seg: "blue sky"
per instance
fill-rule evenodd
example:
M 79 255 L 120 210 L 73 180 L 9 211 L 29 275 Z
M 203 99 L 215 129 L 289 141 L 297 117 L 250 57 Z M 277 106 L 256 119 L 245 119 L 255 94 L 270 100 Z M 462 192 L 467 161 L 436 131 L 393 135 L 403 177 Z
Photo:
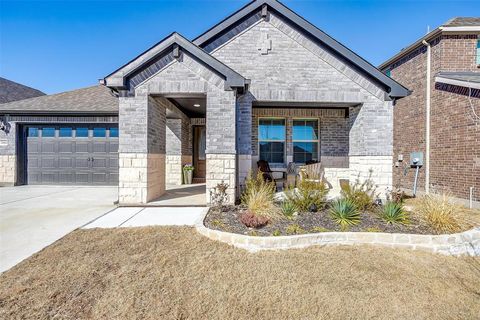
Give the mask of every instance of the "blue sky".
M 0 76 L 34 87 L 50 94 L 96 84 L 98 80 L 125 63 L 175 30 L 192 39 L 248 2 L 247 0 L 126 1 L 12 1 L 0 0 Z M 284 0 L 283 3 L 373 64 L 378 65 L 427 32 L 427 26 L 434 28 L 455 16 L 478 16 L 480 12 L 479 0 L 461 1 L 408 1 L 404 0 L 390 1 L 359 0 L 355 1 Z

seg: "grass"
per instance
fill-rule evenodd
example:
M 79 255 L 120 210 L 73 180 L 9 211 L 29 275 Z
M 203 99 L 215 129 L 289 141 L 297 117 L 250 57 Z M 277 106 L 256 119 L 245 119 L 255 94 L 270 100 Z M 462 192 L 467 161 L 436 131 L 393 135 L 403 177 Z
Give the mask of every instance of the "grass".
M 414 251 L 364 246 L 339 246 L 251 253 L 209 240 L 199 235 L 191 228 L 169 227 L 151 227 L 147 228 L 75 231 L 0 276 L 0 318 L 57 319 L 351 319 L 355 318 L 396 319 L 477 319 L 480 312 L 480 261 L 476 258 L 459 258 Z

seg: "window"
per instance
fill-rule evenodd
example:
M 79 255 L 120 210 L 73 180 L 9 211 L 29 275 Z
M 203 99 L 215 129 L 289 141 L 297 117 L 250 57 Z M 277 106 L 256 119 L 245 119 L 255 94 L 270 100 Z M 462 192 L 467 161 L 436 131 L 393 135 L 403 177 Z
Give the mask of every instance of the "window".
M 477 39 L 477 43 L 476 58 L 476 62 L 477 66 L 480 66 L 480 38 L 478 41 Z
M 387 70 L 386 70 L 385 74 L 389 77 L 391 77 L 391 70 L 389 69 Z
M 88 128 L 76 128 L 76 137 L 78 137 L 83 138 L 88 137 Z
M 111 128 L 109 129 L 110 133 L 109 137 L 117 137 L 119 136 L 118 129 L 119 128 Z
M 93 137 L 106 137 L 106 128 L 93 128 Z
M 299 119 L 297 120 L 293 120 L 293 135 L 292 139 L 293 143 L 293 159 L 295 163 L 303 163 L 314 160 L 318 160 L 318 146 L 319 142 L 318 135 L 318 119 Z
M 42 128 L 42 137 L 55 137 L 55 128 Z
M 28 137 L 38 137 L 38 128 L 33 127 L 29 127 L 27 133 Z
M 72 137 L 72 129 L 73 128 L 63 127 L 59 129 L 59 137 Z
M 259 138 L 260 160 L 265 160 L 271 163 L 284 163 L 285 143 L 285 119 L 259 119 Z

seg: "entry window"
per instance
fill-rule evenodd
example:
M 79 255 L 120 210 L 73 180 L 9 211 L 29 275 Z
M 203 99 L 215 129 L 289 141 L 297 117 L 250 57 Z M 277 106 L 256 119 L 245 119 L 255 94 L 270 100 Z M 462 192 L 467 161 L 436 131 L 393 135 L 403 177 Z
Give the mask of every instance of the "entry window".
M 73 128 L 63 127 L 59 129 L 59 137 L 72 137 L 72 129 Z
M 106 137 L 106 128 L 93 128 L 93 137 Z
M 55 128 L 51 128 L 45 127 L 46 128 L 42 128 L 42 137 L 46 138 L 47 137 L 55 137 Z
M 480 39 L 478 39 L 477 42 L 476 57 L 476 62 L 477 66 L 480 66 Z
M 79 138 L 87 138 L 88 136 L 88 128 L 76 128 L 76 137 Z
M 38 130 L 39 132 L 38 128 L 30 127 L 29 126 L 27 134 L 29 138 L 30 137 L 38 137 L 38 132 L 39 134 Z
M 265 160 L 272 163 L 284 164 L 285 144 L 285 140 L 286 135 L 285 128 L 285 119 L 279 119 L 263 118 L 259 120 L 258 136 L 259 143 L 260 155 L 260 160 Z
M 110 132 L 109 136 L 112 137 L 117 137 L 119 136 L 118 129 L 119 128 L 110 128 L 109 131 Z
M 292 138 L 293 144 L 293 159 L 295 163 L 305 163 L 312 160 L 317 161 L 318 159 L 318 146 L 319 142 L 318 133 L 318 119 L 300 119 L 298 120 L 293 120 L 293 129 L 292 127 L 293 134 Z

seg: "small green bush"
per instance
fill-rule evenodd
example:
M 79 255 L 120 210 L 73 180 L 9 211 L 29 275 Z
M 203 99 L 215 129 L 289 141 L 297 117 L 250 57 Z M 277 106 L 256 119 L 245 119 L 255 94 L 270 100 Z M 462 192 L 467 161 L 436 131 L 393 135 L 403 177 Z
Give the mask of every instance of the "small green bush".
M 328 192 L 328 189 L 323 182 L 317 182 L 305 179 L 304 179 L 297 184 L 297 188 L 291 188 L 286 191 L 285 194 L 287 201 L 291 202 L 300 212 L 309 212 L 313 205 L 318 211 L 326 205 L 326 196 Z
M 408 222 L 408 213 L 404 210 L 403 205 L 399 202 L 388 201 L 383 207 L 380 213 L 381 220 L 382 219 L 388 224 L 407 224 Z
M 289 225 L 286 229 L 286 233 L 290 235 L 304 234 L 305 232 L 305 231 L 302 227 L 297 224 L 291 224 L 293 225 Z
M 370 170 L 369 176 L 364 182 L 360 183 L 360 177 L 358 176 L 354 184 L 347 184 L 342 186 L 341 195 L 344 199 L 348 200 L 354 204 L 357 209 L 363 211 L 372 208 L 374 204 L 374 202 L 378 195 L 376 192 L 376 188 L 372 180 L 371 181 L 372 170 Z
M 382 230 L 380 228 L 376 227 L 369 227 L 364 230 L 367 232 L 381 232 Z
M 331 230 L 326 228 L 317 226 L 318 227 L 313 227 L 310 231 L 311 233 L 315 233 L 330 232 Z
M 255 178 L 253 178 L 251 172 L 246 180 L 246 186 L 245 190 L 241 196 L 241 201 L 249 210 L 249 211 L 255 215 L 267 217 L 273 219 L 279 215 L 278 210 L 274 203 L 275 184 L 264 180 L 260 170 Z
M 360 215 L 355 204 L 350 200 L 341 198 L 335 201 L 330 209 L 330 214 L 333 220 L 341 227 L 342 231 L 347 230 L 349 226 L 357 225 L 360 221 Z
M 277 229 L 273 231 L 272 235 L 275 236 L 281 236 L 281 234 L 280 230 Z
M 288 200 L 285 200 L 281 205 L 281 210 L 283 215 L 289 219 L 292 219 L 294 215 L 297 211 L 297 208 L 294 203 Z

